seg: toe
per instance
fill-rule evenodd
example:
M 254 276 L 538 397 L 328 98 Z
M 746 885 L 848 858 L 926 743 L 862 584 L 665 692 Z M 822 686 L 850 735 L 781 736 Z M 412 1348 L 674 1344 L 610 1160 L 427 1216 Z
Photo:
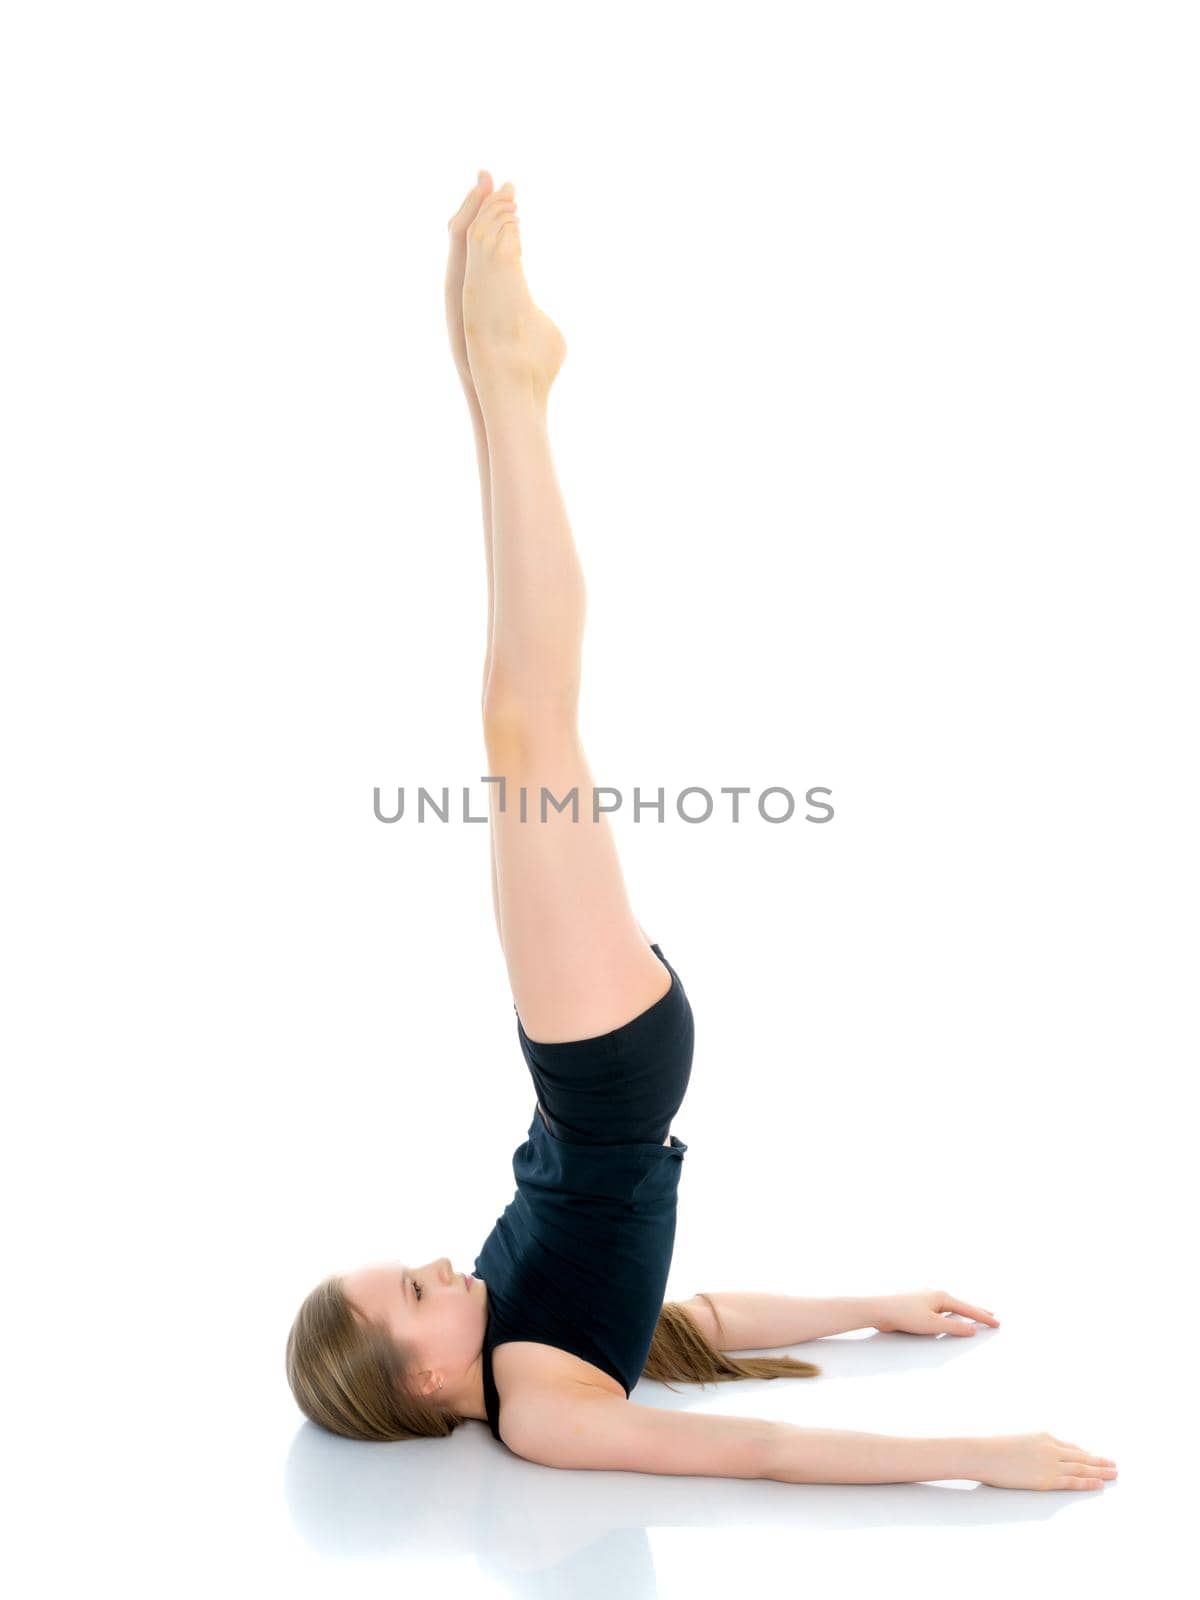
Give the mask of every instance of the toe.
M 516 206 L 514 187 L 510 181 L 493 193 L 488 195 L 479 208 L 479 212 L 481 220 L 498 211 L 512 210 Z
M 516 218 L 503 219 L 497 232 L 496 249 L 501 258 L 508 260 L 520 260 L 522 255 L 519 228 Z
M 467 230 L 490 191 L 492 182 L 491 175 L 484 170 L 480 170 L 478 181 L 467 194 L 457 212 L 449 219 L 448 228 L 451 234 L 457 237 L 465 237 Z
M 502 189 L 488 196 L 479 207 L 473 223 L 468 230 L 468 239 L 492 239 L 504 224 L 517 221 L 517 207 L 511 184 L 506 184 Z

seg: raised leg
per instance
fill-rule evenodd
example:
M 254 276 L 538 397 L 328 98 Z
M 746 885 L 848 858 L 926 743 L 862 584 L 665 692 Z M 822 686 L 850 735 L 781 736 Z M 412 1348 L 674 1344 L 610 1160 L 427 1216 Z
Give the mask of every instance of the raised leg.
M 546 1042 L 591 1037 L 628 1021 L 663 995 L 671 982 L 632 914 L 609 822 L 593 814 L 593 782 L 576 724 L 586 595 L 583 576 L 554 467 L 547 425 L 548 394 L 566 351 L 558 329 L 532 302 L 524 277 L 511 184 L 486 198 L 468 228 L 463 300 L 466 346 L 489 449 L 493 619 L 483 721 L 491 775 L 505 777 L 504 805 L 495 784 L 489 790 L 502 944 L 518 1014 L 531 1038 Z
M 445 284 L 445 312 L 452 353 L 471 416 L 480 486 L 487 582 L 487 628 L 481 691 L 481 705 L 486 705 L 491 659 L 494 601 L 491 515 L 490 461 L 485 424 L 469 365 L 463 318 L 463 286 L 466 267 L 467 230 L 474 219 L 484 198 L 492 192 L 491 174 L 481 169 L 478 180 L 448 224 L 449 253 Z M 491 893 L 496 926 L 502 949 L 504 941 L 498 893 L 494 828 L 489 820 L 489 846 Z

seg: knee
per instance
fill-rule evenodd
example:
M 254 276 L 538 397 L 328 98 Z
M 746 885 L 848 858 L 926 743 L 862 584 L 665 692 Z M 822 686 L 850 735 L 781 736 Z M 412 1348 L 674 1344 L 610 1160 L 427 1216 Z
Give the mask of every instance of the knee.
M 490 682 L 482 701 L 482 720 L 485 743 L 489 752 L 508 753 L 576 742 L 577 737 L 577 707 L 574 695 L 523 691 L 515 693 Z

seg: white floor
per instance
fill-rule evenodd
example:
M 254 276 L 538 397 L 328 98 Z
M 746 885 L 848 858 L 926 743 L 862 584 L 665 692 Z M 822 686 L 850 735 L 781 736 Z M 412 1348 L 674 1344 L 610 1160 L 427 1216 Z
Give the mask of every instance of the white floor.
M 280 1504 L 259 1530 L 285 1560 L 289 1580 L 351 1592 L 405 1592 L 417 1577 L 453 1591 L 516 1596 L 683 1596 L 797 1591 L 817 1582 L 822 1592 L 1009 1594 L 1034 1580 L 1037 1593 L 1080 1586 L 1086 1593 L 1129 1594 L 1153 1574 L 1172 1503 L 1181 1515 L 1190 1490 L 1163 1481 L 1154 1441 L 1165 1417 L 1147 1414 L 1141 1394 L 1121 1402 L 1113 1368 L 1123 1359 L 1144 1359 L 1147 1336 L 1099 1343 L 1062 1303 L 1051 1318 L 1034 1306 L 1011 1305 L 1001 1328 L 963 1340 L 849 1335 L 803 1347 L 824 1369 L 821 1379 L 684 1390 L 643 1382 L 634 1400 L 885 1432 L 967 1432 L 954 1415 L 986 1433 L 1041 1423 L 1055 1431 L 1089 1407 L 1093 1420 L 1080 1444 L 1118 1459 L 1123 1475 L 1113 1484 L 1086 1494 L 1014 1493 L 966 1483 L 874 1486 L 816 1486 L 541 1469 L 513 1457 L 479 1425 L 465 1426 L 448 1443 L 359 1449 L 302 1426 L 292 1433 L 280 1471 Z M 1028 1395 L 1050 1391 L 1060 1396 L 1048 1415 L 1036 1417 Z M 252 1472 L 257 1492 L 270 1487 Z
M 449 1441 L 371 1447 L 334 1439 L 294 1415 L 286 1391 L 254 1416 L 190 1409 L 182 1397 L 169 1426 L 151 1443 L 143 1427 L 97 1439 L 97 1475 L 83 1498 L 85 1530 L 70 1516 L 45 1552 L 59 1594 L 118 1563 L 133 1594 L 444 1595 L 685 1597 L 776 1593 L 871 1594 L 1135 1594 L 1169 1579 L 1168 1542 L 1186 1532 L 1194 1488 L 1163 1465 L 1182 1458 L 1169 1439 L 1181 1417 L 1168 1410 L 1170 1342 L 1186 1357 L 1185 1335 L 1130 1321 L 1101 1329 L 1066 1286 L 1055 1307 L 1006 1299 L 1003 1327 L 962 1341 L 858 1334 L 801 1347 L 825 1369 L 821 1379 L 682 1391 L 645 1382 L 634 1394 L 638 1402 L 767 1415 L 787 1421 L 900 1433 L 1000 1432 L 1044 1425 L 1120 1462 L 1119 1481 L 1089 1494 L 1016 1493 L 962 1483 L 847 1487 L 548 1470 L 516 1459 L 479 1424 L 464 1425 Z M 67 1472 L 78 1453 L 65 1440 L 60 1457 Z

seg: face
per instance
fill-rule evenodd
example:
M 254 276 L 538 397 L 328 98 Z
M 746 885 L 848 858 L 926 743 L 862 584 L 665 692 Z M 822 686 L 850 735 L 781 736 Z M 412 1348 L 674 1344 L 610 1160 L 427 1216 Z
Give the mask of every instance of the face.
M 483 1281 L 456 1271 L 446 1257 L 423 1265 L 411 1265 L 393 1260 L 341 1275 L 345 1292 L 358 1315 L 387 1327 L 394 1337 L 414 1350 L 414 1364 L 409 1372 L 430 1402 L 450 1402 L 470 1384 L 472 1368 L 479 1364 L 487 1320 L 487 1292 Z

